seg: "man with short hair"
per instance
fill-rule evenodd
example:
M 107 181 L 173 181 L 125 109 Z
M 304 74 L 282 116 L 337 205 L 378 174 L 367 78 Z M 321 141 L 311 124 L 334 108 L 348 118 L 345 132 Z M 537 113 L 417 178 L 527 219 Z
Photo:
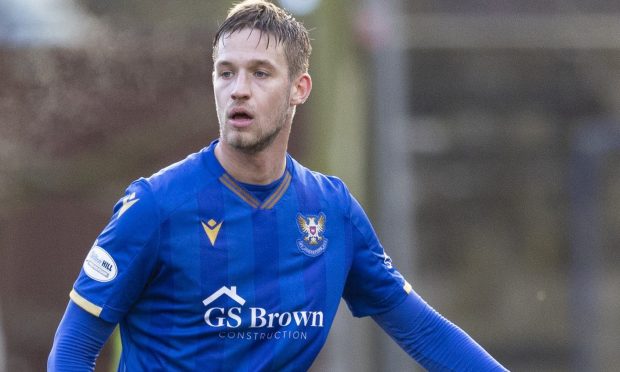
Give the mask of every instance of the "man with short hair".
M 503 367 L 462 331 L 427 306 L 395 268 L 379 242 L 363 209 L 339 179 L 308 170 L 286 153 L 296 107 L 307 100 L 313 85 L 307 69 L 311 48 L 307 30 L 288 13 L 264 0 L 247 0 L 233 7 L 213 39 L 213 86 L 221 136 L 203 150 L 148 177 L 133 182 L 114 209 L 114 215 L 89 252 L 70 296 L 71 300 L 58 329 L 48 363 L 49 371 L 92 371 L 98 353 L 116 324 L 120 324 L 123 349 L 118 371 L 209 371 L 308 370 L 324 343 L 342 297 L 355 316 L 370 316 L 414 358 L 428 370 L 504 371 Z

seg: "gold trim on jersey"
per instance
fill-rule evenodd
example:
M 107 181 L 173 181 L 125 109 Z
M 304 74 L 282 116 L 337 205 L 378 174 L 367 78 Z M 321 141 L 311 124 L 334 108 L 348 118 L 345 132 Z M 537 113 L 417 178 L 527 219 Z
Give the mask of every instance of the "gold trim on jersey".
M 261 206 L 261 209 L 270 209 L 274 207 L 276 203 L 280 200 L 290 184 L 292 176 L 287 172 L 282 182 L 269 198 L 266 199 Z
M 238 196 L 253 207 L 258 208 L 261 202 L 253 196 L 248 192 L 240 186 L 227 174 L 223 174 L 220 178 L 220 181 Z
M 413 290 L 413 289 L 410 283 L 406 281 L 405 280 L 405 284 L 403 286 L 404 291 L 408 294 L 412 292 Z
M 261 209 L 272 209 L 283 196 L 290 185 L 292 177 L 290 173 L 287 171 L 284 176 L 283 180 L 273 193 L 262 203 L 236 182 L 232 177 L 227 174 L 223 174 L 219 179 L 225 186 L 247 203 L 254 208 Z
M 99 317 L 102 311 L 102 308 L 94 304 L 87 300 L 75 291 L 73 288 L 70 293 L 70 297 L 75 303 L 86 311 L 95 316 Z

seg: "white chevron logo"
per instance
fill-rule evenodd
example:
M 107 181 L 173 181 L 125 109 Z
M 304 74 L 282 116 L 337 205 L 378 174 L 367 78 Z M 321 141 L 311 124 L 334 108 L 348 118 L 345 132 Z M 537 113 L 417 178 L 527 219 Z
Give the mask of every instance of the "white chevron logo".
M 118 217 L 120 217 L 132 206 L 140 200 L 136 198 L 136 194 L 135 192 L 122 199 L 122 205 L 118 213 Z
M 205 299 L 203 300 L 203 304 L 206 306 L 213 302 L 223 295 L 226 295 L 237 303 L 242 306 L 247 302 L 241 297 L 237 293 L 237 286 L 232 286 L 229 288 L 223 285 L 221 288 Z

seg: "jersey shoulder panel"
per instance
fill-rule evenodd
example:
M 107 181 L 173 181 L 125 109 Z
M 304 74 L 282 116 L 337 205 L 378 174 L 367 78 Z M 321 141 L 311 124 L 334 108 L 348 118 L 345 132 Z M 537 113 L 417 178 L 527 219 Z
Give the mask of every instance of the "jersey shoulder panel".
M 205 151 L 210 151 L 204 148 L 202 151 L 189 155 L 184 159 L 169 166 L 164 168 L 151 176 L 142 180 L 149 184 L 155 198 L 161 210 L 162 219 L 164 219 L 203 188 L 210 182 L 217 181 L 217 177 L 210 173 L 205 164 L 203 157 Z
M 335 203 L 346 213 L 350 208 L 352 197 L 346 184 L 338 177 L 330 175 L 326 175 L 317 171 L 311 170 L 302 165 L 298 162 L 293 160 L 295 174 L 299 182 L 301 182 L 304 187 L 313 190 L 315 190 L 325 197 L 330 199 L 330 203 Z
M 129 300 L 135 297 L 141 290 L 138 278 L 148 278 L 157 258 L 160 218 L 159 209 L 154 199 L 148 183 L 143 178 L 132 183 L 127 189 L 125 195 L 114 206 L 112 217 L 91 248 L 85 259 L 81 270 L 70 295 L 72 300 L 85 310 L 110 322 L 117 322 L 130 305 Z

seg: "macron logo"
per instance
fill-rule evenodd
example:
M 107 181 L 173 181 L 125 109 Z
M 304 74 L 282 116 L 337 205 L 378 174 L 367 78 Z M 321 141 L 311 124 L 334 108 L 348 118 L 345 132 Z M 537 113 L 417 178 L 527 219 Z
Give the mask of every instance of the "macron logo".
M 237 303 L 242 306 L 247 302 L 241 297 L 237 293 L 237 286 L 232 286 L 229 288 L 223 285 L 221 288 L 205 299 L 203 301 L 203 305 L 207 306 L 222 296 L 226 295 Z

